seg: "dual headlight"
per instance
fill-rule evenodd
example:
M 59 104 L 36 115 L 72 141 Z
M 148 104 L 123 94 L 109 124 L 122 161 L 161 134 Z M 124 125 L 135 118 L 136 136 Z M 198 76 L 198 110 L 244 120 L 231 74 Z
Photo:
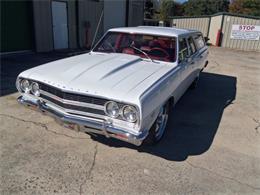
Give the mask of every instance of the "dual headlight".
M 136 122 L 138 119 L 138 113 L 137 109 L 133 106 L 129 105 L 120 105 L 113 101 L 110 101 L 105 104 L 105 112 L 109 117 L 114 118 L 119 118 L 132 123 Z M 17 86 L 18 90 L 24 93 L 30 93 L 36 96 L 40 96 L 40 91 L 39 84 L 35 82 L 27 80 L 28 79 L 19 79 L 17 82 Z
M 21 92 L 26 93 L 31 93 L 36 96 L 40 96 L 40 89 L 38 83 L 34 82 L 30 82 L 29 80 L 25 79 L 20 79 L 22 80 L 18 80 L 17 87 L 17 88 L 21 90 Z
M 105 112 L 109 117 L 114 118 L 120 118 L 120 117 L 125 120 L 133 123 L 137 121 L 138 117 L 138 112 L 136 108 L 134 106 L 126 105 L 120 107 L 117 103 L 113 101 L 110 101 L 105 104 Z

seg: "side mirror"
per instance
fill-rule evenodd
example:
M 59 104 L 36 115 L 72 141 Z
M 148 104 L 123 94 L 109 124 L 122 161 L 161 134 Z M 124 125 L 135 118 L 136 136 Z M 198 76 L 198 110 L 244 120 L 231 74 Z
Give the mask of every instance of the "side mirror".
M 192 61 L 192 60 L 189 55 L 188 57 L 187 55 L 186 62 L 188 62 L 188 63 Z
M 210 39 L 208 37 L 204 37 L 205 42 L 207 43 Z

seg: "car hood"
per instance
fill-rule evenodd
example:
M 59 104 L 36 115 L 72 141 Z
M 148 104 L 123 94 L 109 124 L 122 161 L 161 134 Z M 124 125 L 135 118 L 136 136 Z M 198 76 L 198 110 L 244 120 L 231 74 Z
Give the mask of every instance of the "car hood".
M 152 62 L 148 60 L 144 60 L 137 56 L 122 54 L 89 53 L 64 59 L 45 64 L 28 70 L 20 74 L 20 77 L 22 77 L 46 83 L 53 86 L 60 88 L 66 91 L 74 92 L 84 94 L 100 96 L 118 100 L 121 101 L 128 101 L 125 99 L 133 98 L 137 98 L 151 85 L 168 71 L 170 67 L 165 64 Z

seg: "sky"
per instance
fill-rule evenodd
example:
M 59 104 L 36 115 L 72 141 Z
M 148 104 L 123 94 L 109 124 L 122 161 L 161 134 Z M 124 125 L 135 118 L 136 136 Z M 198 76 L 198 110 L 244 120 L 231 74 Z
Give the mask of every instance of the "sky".
M 188 0 L 174 0 L 181 3 L 182 3 Z

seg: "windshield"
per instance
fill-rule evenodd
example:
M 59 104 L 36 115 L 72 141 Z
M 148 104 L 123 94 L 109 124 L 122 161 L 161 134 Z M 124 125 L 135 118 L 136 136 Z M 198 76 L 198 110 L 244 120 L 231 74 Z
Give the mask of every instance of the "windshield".
M 115 32 L 108 32 L 105 37 L 101 40 L 93 50 L 94 52 L 113 53 L 122 53 L 139 56 L 143 58 L 149 58 L 153 60 L 157 60 L 169 62 L 176 62 L 176 37 L 169 37 L 159 36 L 140 34 L 135 34 Z

